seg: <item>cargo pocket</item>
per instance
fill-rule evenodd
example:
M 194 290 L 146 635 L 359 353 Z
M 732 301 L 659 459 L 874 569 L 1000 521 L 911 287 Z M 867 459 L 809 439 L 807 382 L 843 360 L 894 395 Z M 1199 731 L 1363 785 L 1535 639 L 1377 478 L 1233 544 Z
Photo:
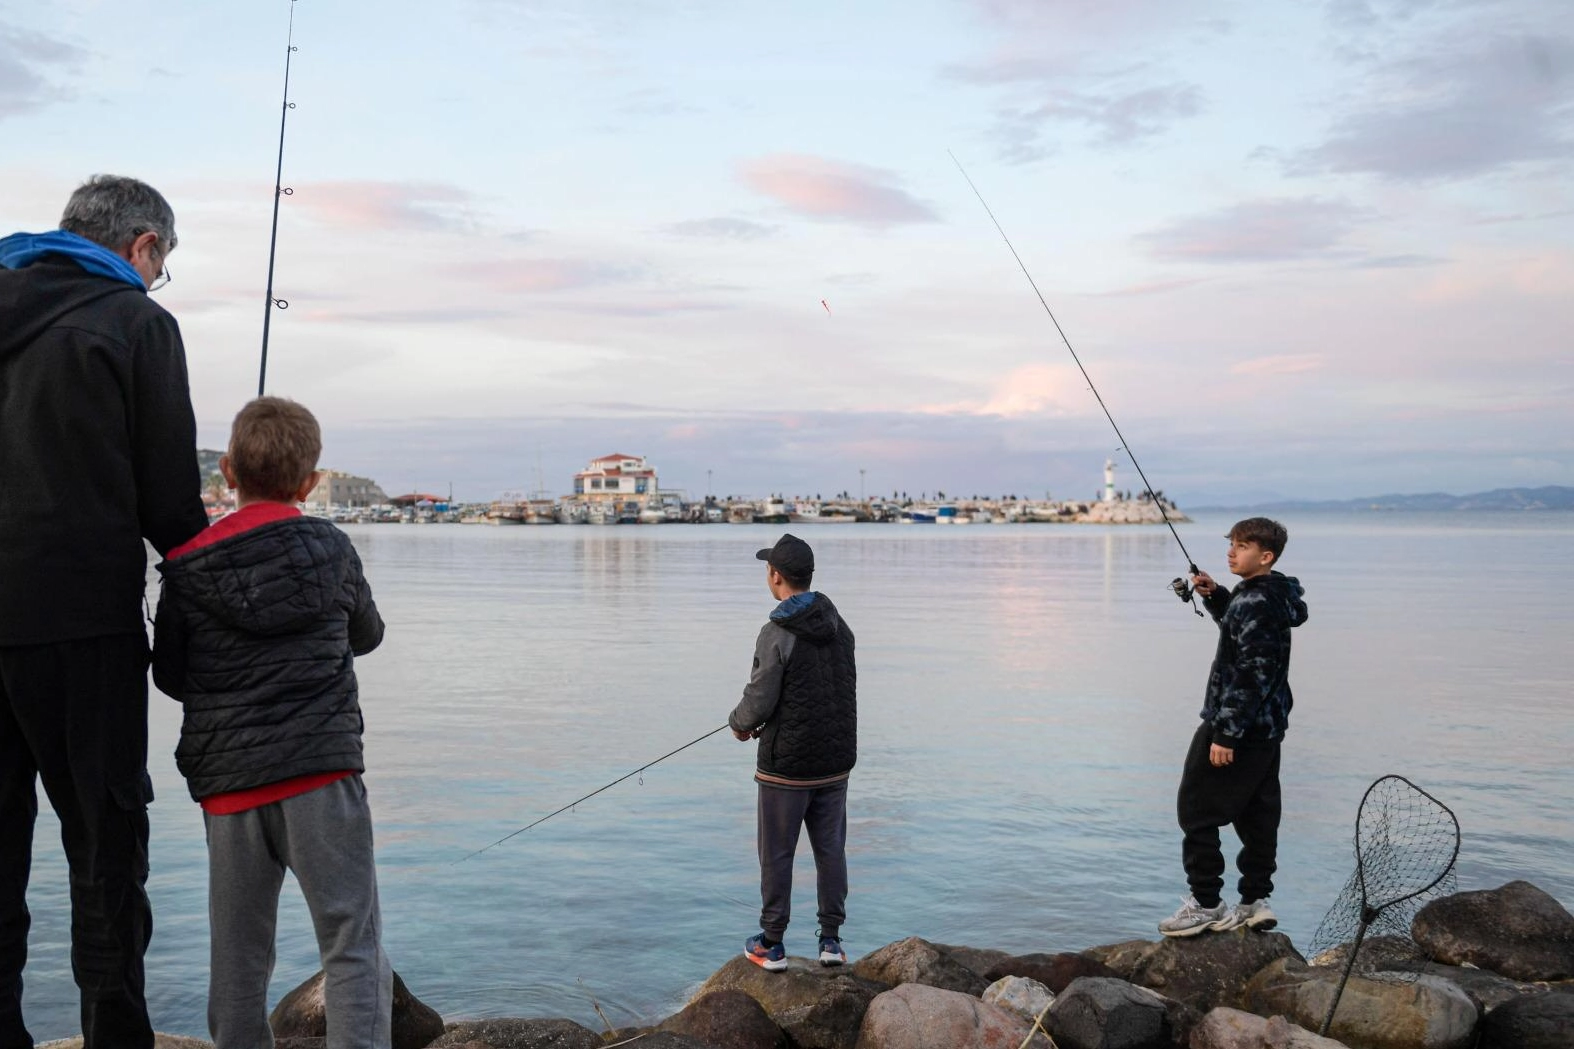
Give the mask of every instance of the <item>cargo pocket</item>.
M 149 772 L 142 770 L 133 777 L 110 785 L 110 794 L 116 805 L 122 810 L 129 811 L 145 810 L 154 800 L 154 791 Z
M 144 884 L 149 874 L 148 844 L 150 827 L 147 807 L 155 798 L 150 776 L 144 768 L 131 778 L 122 779 L 110 785 L 109 793 L 122 818 L 124 831 L 112 834 L 120 840 L 138 884 Z

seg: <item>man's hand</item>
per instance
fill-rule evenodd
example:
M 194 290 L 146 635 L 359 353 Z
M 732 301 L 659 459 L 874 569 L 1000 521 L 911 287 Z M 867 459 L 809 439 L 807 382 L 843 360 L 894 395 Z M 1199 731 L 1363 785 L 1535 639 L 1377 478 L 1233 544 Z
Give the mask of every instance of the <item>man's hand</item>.
M 734 729 L 732 731 L 735 738 L 740 741 L 746 742 L 755 737 L 754 733 L 747 730 Z
M 1197 593 L 1206 598 L 1212 596 L 1217 587 L 1216 581 L 1205 571 L 1200 571 L 1192 577 L 1192 584 Z
M 1210 747 L 1210 763 L 1216 767 L 1223 767 L 1233 763 L 1234 752 L 1233 748 L 1224 747 L 1213 743 Z

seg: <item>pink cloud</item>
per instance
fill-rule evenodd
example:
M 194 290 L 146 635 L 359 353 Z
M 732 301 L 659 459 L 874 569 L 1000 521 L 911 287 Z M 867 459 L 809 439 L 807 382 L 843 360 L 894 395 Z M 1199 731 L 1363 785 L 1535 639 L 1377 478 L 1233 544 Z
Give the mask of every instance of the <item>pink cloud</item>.
M 455 186 L 438 183 L 402 183 L 365 180 L 308 183 L 296 187 L 290 201 L 325 225 L 356 230 L 406 230 L 429 231 L 463 229 L 467 224 L 466 209 L 472 198 L 468 192 Z
M 938 221 L 934 210 L 902 189 L 895 174 L 881 169 L 799 154 L 774 154 L 742 164 L 740 176 L 751 189 L 773 199 L 802 216 L 819 221 L 846 222 L 877 228 L 903 224 Z
M 923 413 L 945 415 L 958 414 L 1015 418 L 1045 413 L 1064 414 L 1068 394 L 1073 393 L 1078 385 L 1072 378 L 1068 369 L 1060 366 L 1044 364 L 1028 364 L 1015 369 L 998 382 L 988 398 L 982 401 L 976 399 L 920 406 L 917 410 Z
M 1256 377 L 1268 377 L 1304 373 L 1319 370 L 1325 365 L 1322 354 L 1314 354 L 1280 355 L 1257 358 L 1236 363 L 1230 369 L 1232 374 Z

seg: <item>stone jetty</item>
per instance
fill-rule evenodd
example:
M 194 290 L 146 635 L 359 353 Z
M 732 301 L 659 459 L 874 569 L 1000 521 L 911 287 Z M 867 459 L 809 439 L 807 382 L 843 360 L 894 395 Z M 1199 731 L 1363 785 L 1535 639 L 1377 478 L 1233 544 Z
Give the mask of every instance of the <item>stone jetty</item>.
M 645 1049 L 1284 1049 L 1570 1049 L 1574 1046 L 1574 916 L 1555 899 L 1528 882 L 1516 881 L 1496 889 L 1461 893 L 1433 901 L 1415 916 L 1410 942 L 1373 944 L 1345 986 L 1328 1038 L 1317 1034 L 1333 996 L 1349 945 L 1306 960 L 1284 934 L 1241 929 L 1184 939 L 1137 940 L 1069 952 L 1021 954 L 909 938 L 881 947 L 846 967 L 826 969 L 807 959 L 791 958 L 785 972 L 768 973 L 738 955 L 720 966 L 681 1011 L 650 1027 L 599 1032 L 561 1018 L 444 1019 L 395 978 L 393 1049 L 599 1049 L 621 1044 Z M 283 998 L 270 1018 L 279 1049 L 321 1049 L 324 1045 L 321 972 Z M 160 1034 L 157 1049 L 211 1049 L 209 1042 Z M 47 1043 L 48 1049 L 78 1049 L 79 1040 Z

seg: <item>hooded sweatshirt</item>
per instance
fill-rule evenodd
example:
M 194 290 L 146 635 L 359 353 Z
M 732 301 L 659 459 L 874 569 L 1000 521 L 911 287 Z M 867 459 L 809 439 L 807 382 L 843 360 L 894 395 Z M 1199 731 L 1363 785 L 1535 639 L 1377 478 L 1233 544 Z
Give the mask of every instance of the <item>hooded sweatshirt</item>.
M 135 272 L 114 274 L 113 254 L 81 238 L 58 234 L 20 235 L 0 239 L 0 646 L 37 644 L 142 631 L 146 565 L 144 537 L 162 554 L 205 527 L 184 350 L 176 321 L 148 296 Z
M 1219 641 L 1210 672 L 1201 717 L 1213 726 L 1212 743 L 1229 748 L 1277 743 L 1285 736 L 1293 700 L 1288 678 L 1291 649 L 1291 630 L 1308 620 L 1303 588 L 1297 579 L 1274 571 L 1242 581 L 1232 592 L 1221 585 L 1203 603 L 1220 627 Z
M 362 720 L 352 656 L 368 653 L 381 642 L 384 628 L 350 539 L 326 520 L 296 516 L 270 522 L 180 555 L 158 566 L 164 582 L 156 619 L 153 673 L 158 688 L 184 704 L 185 713 L 175 758 L 195 800 L 321 773 L 363 770 Z
M 728 719 L 735 731 L 759 731 L 756 780 L 767 785 L 803 789 L 845 781 L 856 762 L 856 675 L 854 635 L 827 596 L 813 592 L 793 595 L 780 603 L 758 635 L 751 677 L 740 702 Z

